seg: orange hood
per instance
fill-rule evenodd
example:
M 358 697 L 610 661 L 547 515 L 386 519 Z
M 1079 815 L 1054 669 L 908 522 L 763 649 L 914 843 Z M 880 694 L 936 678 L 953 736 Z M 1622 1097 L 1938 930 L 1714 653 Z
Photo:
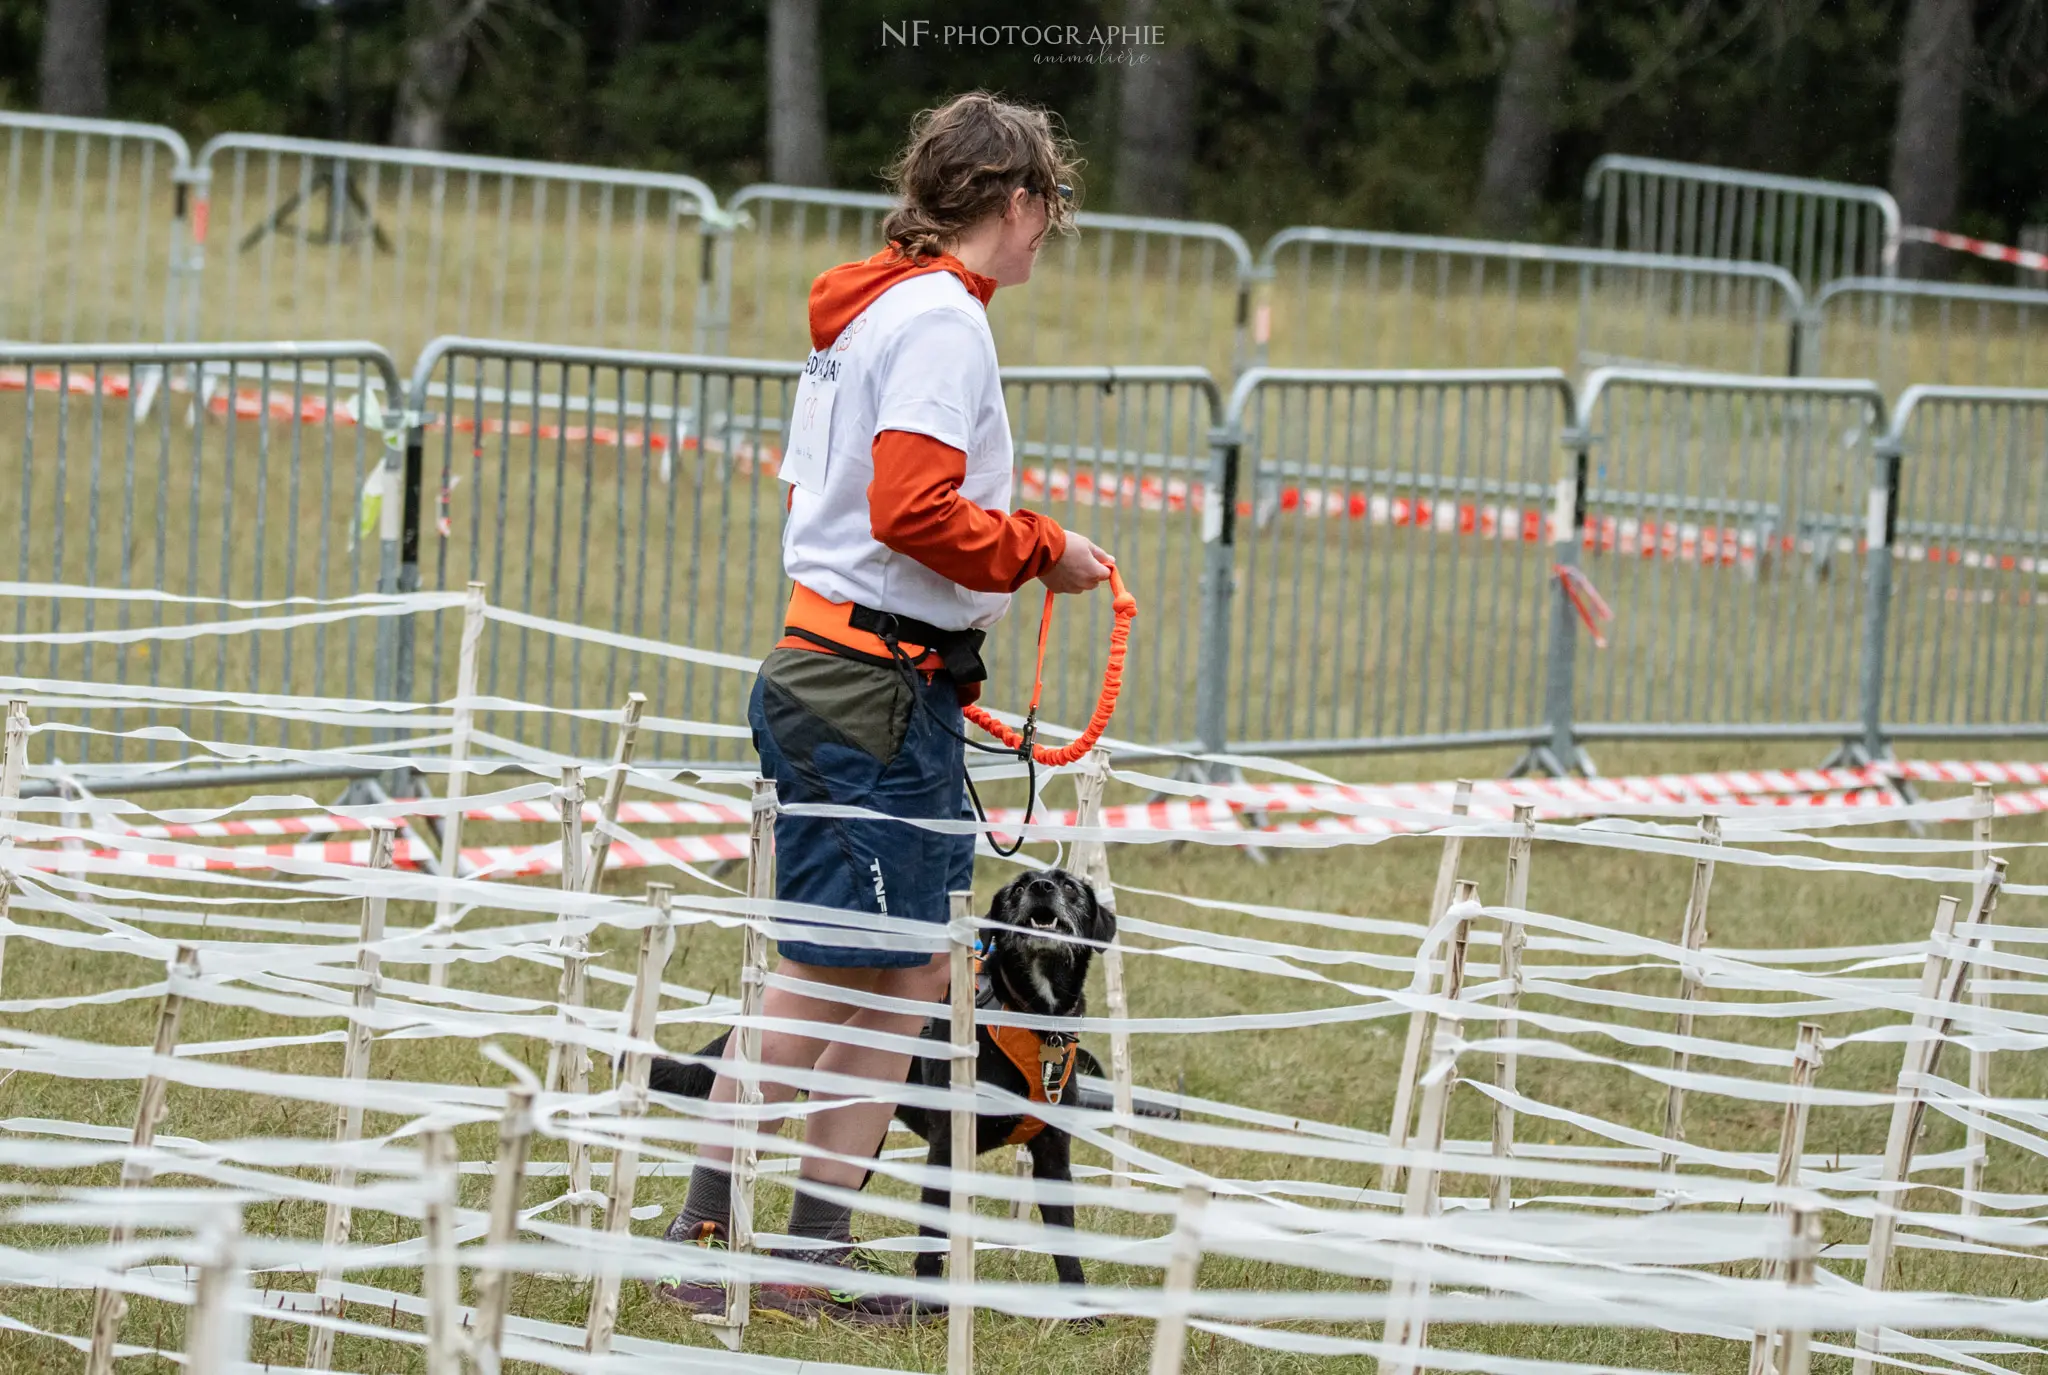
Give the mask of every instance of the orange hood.
M 809 320 L 813 349 L 827 349 L 850 322 L 884 292 L 903 280 L 937 271 L 951 271 L 985 308 L 998 285 L 994 279 L 973 273 L 951 254 L 941 254 L 920 264 L 906 257 L 891 246 L 865 260 L 843 264 L 828 270 L 815 279 L 809 299 Z

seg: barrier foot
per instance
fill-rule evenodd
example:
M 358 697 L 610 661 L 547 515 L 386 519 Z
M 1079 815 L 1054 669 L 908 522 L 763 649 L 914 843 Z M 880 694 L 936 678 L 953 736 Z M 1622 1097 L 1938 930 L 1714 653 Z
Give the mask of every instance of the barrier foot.
M 1571 761 L 1569 766 L 1548 743 L 1537 743 L 1529 746 L 1522 757 L 1508 773 L 1508 778 L 1518 778 L 1536 775 L 1561 778 L 1576 773 L 1585 777 L 1598 777 L 1599 771 L 1597 764 L 1583 748 L 1575 744 L 1571 748 Z

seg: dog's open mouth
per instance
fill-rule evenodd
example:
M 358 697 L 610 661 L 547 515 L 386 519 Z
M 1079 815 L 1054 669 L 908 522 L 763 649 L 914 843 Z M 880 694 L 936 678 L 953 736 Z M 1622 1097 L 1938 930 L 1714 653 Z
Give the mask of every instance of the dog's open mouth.
M 1051 906 L 1034 905 L 1023 911 L 1019 925 L 1028 929 L 1040 931 L 1057 931 L 1062 925 L 1058 911 Z

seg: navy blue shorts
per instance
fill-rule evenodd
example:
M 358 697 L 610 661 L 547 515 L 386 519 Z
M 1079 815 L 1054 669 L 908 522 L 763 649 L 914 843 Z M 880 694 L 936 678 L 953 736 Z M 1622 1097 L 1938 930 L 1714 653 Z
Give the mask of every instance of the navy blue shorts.
M 953 820 L 967 815 L 961 709 L 950 676 L 916 677 L 917 706 L 910 681 L 901 670 L 810 650 L 776 649 L 764 661 L 749 700 L 749 719 L 763 774 L 775 782 L 780 802 L 854 805 L 895 817 Z M 775 822 L 777 898 L 858 913 L 944 924 L 949 918 L 949 893 L 971 887 L 975 838 L 878 820 L 784 815 Z M 930 952 L 881 950 L 784 939 L 777 946 L 784 959 L 819 966 L 897 968 L 926 964 Z

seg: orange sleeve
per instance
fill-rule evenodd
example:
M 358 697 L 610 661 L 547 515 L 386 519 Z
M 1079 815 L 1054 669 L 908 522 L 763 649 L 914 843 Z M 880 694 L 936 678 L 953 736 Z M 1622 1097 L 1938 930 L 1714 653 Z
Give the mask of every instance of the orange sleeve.
M 874 478 L 868 490 L 872 534 L 884 546 L 973 591 L 1012 593 L 1053 566 L 1065 552 L 1066 533 L 1055 521 L 1031 511 L 1017 511 L 1006 514 L 982 508 L 959 494 L 966 472 L 966 454 L 927 435 L 890 429 L 877 435 L 872 447 Z

